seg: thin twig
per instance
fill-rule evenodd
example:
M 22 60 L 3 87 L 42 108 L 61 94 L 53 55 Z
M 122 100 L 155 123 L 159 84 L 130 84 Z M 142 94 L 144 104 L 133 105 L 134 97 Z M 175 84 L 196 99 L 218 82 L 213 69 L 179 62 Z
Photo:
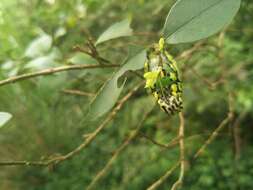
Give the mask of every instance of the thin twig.
M 86 138 L 85 138 L 84 142 L 77 147 L 72 151 L 68 153 L 65 155 L 56 157 L 46 161 L 12 161 L 0 162 L 0 166 L 20 165 L 24 165 L 28 166 L 32 165 L 33 166 L 44 166 L 55 165 L 71 158 L 89 145 L 102 130 L 110 121 L 114 119 L 115 116 L 122 107 L 132 96 L 132 95 L 145 83 L 141 82 L 124 96 L 118 103 L 116 106 L 94 132 L 90 133 L 90 135 Z
M 161 184 L 165 182 L 165 181 L 177 168 L 177 167 L 181 166 L 180 173 L 178 181 L 174 184 L 177 188 L 178 185 L 176 184 L 181 184 L 184 176 L 185 167 L 184 160 L 184 118 L 182 113 L 179 114 L 180 122 L 179 131 L 179 135 L 180 153 L 180 160 L 174 164 L 175 165 L 171 168 L 162 176 L 150 186 L 146 189 L 149 190 L 154 190 L 158 188 Z
M 195 154 L 194 157 L 194 159 L 198 158 L 204 151 L 209 144 L 218 136 L 220 131 L 232 120 L 234 115 L 233 113 L 232 102 L 232 97 L 230 93 L 229 98 L 229 111 L 226 118 L 225 118 L 213 132 L 210 136 L 206 141 Z
M 78 90 L 68 89 L 63 89 L 62 92 L 66 94 L 74 95 L 81 96 L 92 97 L 96 95 L 94 93 L 86 92 Z
M 54 68 L 46 69 L 41 71 L 29 73 L 24 74 L 16 76 L 11 77 L 7 79 L 0 81 L 0 86 L 6 85 L 12 83 L 16 83 L 14 82 L 21 81 L 27 79 L 44 75 L 49 75 L 55 73 L 72 70 L 80 70 L 87 69 L 104 68 L 109 68 L 118 67 L 121 65 L 115 64 L 112 64 L 108 65 L 75 65 L 63 66 Z
M 83 47 L 79 46 L 78 45 L 73 47 L 73 50 L 81 52 L 86 54 L 90 56 L 96 60 L 97 60 L 97 61 L 100 65 L 104 65 L 104 63 L 110 63 L 110 61 L 100 56 L 94 43 L 93 42 L 93 38 L 88 30 L 83 30 L 83 31 L 87 37 L 86 48 L 87 46 L 88 50 L 84 49 Z
M 170 170 L 169 170 L 161 177 L 154 183 L 152 185 L 147 188 L 147 190 L 154 190 L 156 189 L 169 177 L 177 168 L 178 167 L 180 166 L 180 161 L 179 161 L 175 164 L 174 165 Z
M 166 148 L 166 149 L 175 147 L 179 142 L 179 139 L 181 138 L 178 137 L 174 139 L 170 142 L 167 144 L 165 144 L 158 142 L 145 134 L 141 132 L 139 132 L 139 135 L 144 138 L 146 139 L 155 145 L 160 146 L 158 147 Z
M 226 34 L 227 26 L 226 28 L 222 30 L 219 34 L 217 44 L 220 49 L 224 44 L 225 32 Z
M 91 43 L 90 39 L 87 44 L 87 45 L 89 49 L 90 50 L 87 50 L 80 46 L 74 46 L 73 49 L 74 51 L 78 51 L 88 55 L 95 59 L 100 65 L 104 65 L 104 63 L 110 63 L 110 61 L 100 56 L 93 43 Z
M 47 166 L 49 165 L 48 162 L 40 161 L 2 161 L 4 162 L 0 162 L 0 166 L 19 166 L 17 165 L 24 166 Z
M 115 162 L 119 155 L 130 143 L 138 134 L 138 133 L 143 125 L 143 124 L 153 109 L 154 108 L 152 108 L 145 113 L 143 117 L 140 121 L 136 129 L 130 133 L 129 137 L 125 140 L 119 148 L 117 148 L 113 155 L 103 168 L 103 169 L 98 172 L 98 173 L 93 179 L 86 189 L 87 190 L 95 189 L 94 188 L 95 186 L 100 179 L 109 171 L 113 164 Z
M 179 140 L 182 138 L 178 137 L 174 138 L 172 141 L 166 144 L 161 143 L 155 140 L 151 137 L 141 132 L 139 132 L 140 137 L 143 137 L 144 138 L 153 144 L 165 149 L 174 148 L 178 143 L 179 145 Z M 184 138 L 185 141 L 191 140 L 198 137 L 204 136 L 208 136 L 211 134 L 209 133 L 204 133 L 200 134 L 197 134 Z M 221 135 L 223 134 L 219 134 L 217 135 Z
M 194 68 L 190 67 L 188 67 L 190 71 L 191 71 L 195 74 L 194 75 L 201 79 L 202 82 L 208 85 L 209 89 L 211 90 L 215 90 L 217 86 L 226 82 L 226 81 L 223 75 L 221 76 L 220 77 L 220 78 L 215 81 L 211 81 L 207 78 L 199 74 Z
M 233 126 L 232 126 L 234 142 L 234 147 L 235 159 L 236 161 L 239 160 L 241 153 L 241 140 L 242 142 L 241 138 L 240 129 L 241 126 L 240 126 L 242 119 L 246 116 L 247 112 L 246 111 L 242 111 L 244 112 L 241 112 L 237 119 L 235 121 Z
M 196 43 L 193 47 L 184 51 L 175 58 L 177 60 L 183 59 L 187 59 L 192 56 L 193 53 L 201 48 L 204 43 L 204 41 L 199 41 L 201 42 Z
M 185 155 L 184 138 L 184 117 L 182 112 L 179 113 L 180 120 L 179 133 L 180 141 L 179 139 L 180 151 L 180 172 L 178 180 L 174 183 L 171 189 L 171 190 L 175 190 L 180 186 L 182 185 L 184 176 L 185 168 Z

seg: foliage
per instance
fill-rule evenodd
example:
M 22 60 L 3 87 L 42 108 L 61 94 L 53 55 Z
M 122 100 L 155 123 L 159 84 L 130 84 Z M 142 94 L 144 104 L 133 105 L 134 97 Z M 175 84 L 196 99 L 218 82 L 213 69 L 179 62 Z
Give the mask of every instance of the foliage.
M 238 9 L 238 1 L 230 1 L 231 9 L 220 8 L 208 11 L 216 21 L 213 26 L 210 20 L 205 20 L 205 15 L 189 25 L 176 35 L 171 35 L 178 24 L 172 16 L 178 19 L 189 19 L 188 13 L 195 7 L 190 6 L 180 15 L 176 12 L 183 0 L 174 5 L 166 19 L 169 10 L 176 1 L 170 0 L 132 0 L 126 1 L 120 0 L 76 0 L 72 1 L 64 0 L 0 0 L 0 80 L 13 76 L 65 65 L 84 65 L 97 64 L 97 60 L 93 57 L 74 50 L 74 46 L 86 47 L 84 42 L 88 42 L 91 36 L 94 43 L 108 27 L 115 27 L 115 23 L 122 21 L 126 28 L 119 37 L 111 32 L 104 42 L 99 43 L 96 47 L 101 57 L 113 63 L 123 65 L 119 68 L 69 71 L 35 78 L 0 87 L 0 111 L 9 112 L 14 117 L 0 129 L 1 161 L 12 160 L 41 160 L 66 154 L 83 142 L 82 134 L 88 134 L 94 131 L 104 120 L 108 111 L 142 79 L 136 75 L 142 75 L 142 69 L 145 58 L 145 51 L 151 44 L 156 43 L 163 34 L 171 44 L 180 43 L 169 47 L 170 52 L 177 60 L 184 84 L 183 98 L 184 102 L 185 126 L 186 164 L 187 168 L 182 189 L 217 189 L 221 190 L 234 189 L 249 189 L 253 188 L 252 177 L 252 119 L 253 109 L 252 72 L 253 50 L 252 44 L 253 36 L 252 28 L 253 10 L 253 3 L 249 0 L 242 1 L 240 10 L 231 25 L 227 25 Z M 1 180 L 0 189 L 22 189 L 35 190 L 71 189 L 76 190 L 85 189 L 98 172 L 104 167 L 114 152 L 137 126 L 144 113 L 150 106 L 150 99 L 144 89 L 139 89 L 122 108 L 115 117 L 87 148 L 72 158 L 52 167 L 17 166 L 13 167 L 1 166 L 0 175 Z M 145 189 L 172 167 L 178 159 L 179 151 L 177 147 L 168 150 L 154 144 L 140 134 L 144 134 L 162 144 L 170 142 L 177 134 L 179 122 L 177 116 L 168 116 L 156 106 L 143 125 L 140 133 L 119 156 L 109 171 L 97 184 L 97 189 Z M 207 148 L 204 154 L 200 159 L 193 161 L 192 156 L 225 117 L 228 111 L 227 102 L 228 93 L 232 93 L 234 119 Z M 163 183 L 160 189 L 167 189 L 177 180 L 177 171 Z M 226 25 L 227 27 L 217 34 L 196 44 L 181 44 L 181 42 L 195 41 L 217 32 Z M 88 92 L 89 96 L 79 96 L 67 93 L 66 89 Z M 197 34 L 199 28 L 198 21 L 205 24 L 207 33 Z M 189 56 L 181 53 L 196 46 L 196 50 Z M 217 11 L 221 9 L 224 17 L 217 19 Z M 132 33 L 126 18 L 131 18 Z M 92 120 L 87 120 L 88 109 Z M 197 0 L 187 0 L 193 4 Z M 220 5 L 228 2 L 220 0 Z M 102 88 L 106 93 L 100 94 Z
M 3 126 L 11 119 L 12 115 L 8 113 L 4 112 L 0 112 L 0 128 Z
M 205 1 L 193 0 L 185 1 L 187 0 L 182 0 L 176 2 L 167 17 L 164 28 L 164 35 L 166 38 L 168 43 L 172 43 L 173 44 L 185 42 L 190 42 L 202 39 L 207 37 L 219 31 L 225 25 L 231 22 L 232 18 L 237 12 L 240 7 L 240 0 L 233 0 L 229 1 L 223 0 L 213 0 Z

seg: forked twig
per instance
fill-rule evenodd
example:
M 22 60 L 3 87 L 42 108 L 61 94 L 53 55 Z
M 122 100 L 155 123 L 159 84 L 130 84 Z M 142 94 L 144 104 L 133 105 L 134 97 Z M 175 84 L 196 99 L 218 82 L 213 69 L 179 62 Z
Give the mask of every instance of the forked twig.
M 165 144 L 158 142 L 150 137 L 143 133 L 139 132 L 139 135 L 147 140 L 153 144 L 158 146 L 162 148 L 165 148 L 166 149 L 175 147 L 179 142 L 179 139 L 181 138 L 178 137 L 174 139 L 170 142 L 167 144 Z
M 176 183 L 175 182 L 172 188 L 176 189 L 180 184 L 182 184 L 183 179 L 184 175 L 185 168 L 184 159 L 184 123 L 184 117 L 182 113 L 180 113 L 179 115 L 180 121 L 179 132 L 179 136 L 180 154 L 180 160 L 171 168 L 162 176 L 150 186 L 146 189 L 149 190 L 154 190 L 158 188 L 177 168 L 177 167 L 181 166 L 180 171 L 179 179 L 178 179 Z

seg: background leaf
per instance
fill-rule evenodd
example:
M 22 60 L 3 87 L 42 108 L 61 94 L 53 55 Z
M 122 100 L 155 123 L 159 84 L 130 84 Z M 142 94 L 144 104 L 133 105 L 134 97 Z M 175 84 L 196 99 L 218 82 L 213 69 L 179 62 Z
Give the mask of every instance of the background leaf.
M 100 90 L 97 95 L 92 102 L 89 109 L 88 118 L 94 119 L 99 117 L 103 115 L 111 109 L 115 104 L 119 96 L 123 89 L 126 79 L 125 79 L 123 83 L 119 88 L 118 85 L 118 79 L 126 72 L 130 70 L 138 70 L 142 68 L 143 68 L 146 57 L 146 51 L 137 47 L 130 47 L 129 54 L 130 57 L 126 60 L 125 64 L 116 72 L 110 80 L 108 80 Z M 135 55 L 133 55 L 133 52 L 135 52 Z
M 47 34 L 42 34 L 42 35 L 38 37 L 31 42 L 26 50 L 25 55 L 26 56 L 32 58 L 33 58 L 44 55 L 45 53 L 49 51 L 52 45 L 53 40 L 51 36 Z
M 35 58 L 28 62 L 24 67 L 25 68 L 31 69 L 37 71 L 35 70 L 40 70 L 50 68 L 56 66 L 58 63 L 58 59 L 59 61 L 62 57 L 61 52 L 56 48 L 52 48 L 52 51 L 46 55 L 38 57 Z
M 240 0 L 178 0 L 172 8 L 169 13 L 166 20 L 164 28 L 164 35 L 168 43 L 174 44 L 179 43 L 190 42 L 202 39 L 214 34 L 220 30 L 221 28 L 230 23 L 237 12 L 240 6 Z
M 117 85 L 117 75 L 115 75 L 105 83 L 91 103 L 88 115 L 88 118 L 92 120 L 102 116 L 103 115 L 111 109 L 115 104 L 119 96 L 122 91 L 126 81 L 126 78 L 123 84 L 119 87 Z
M 129 19 L 125 19 L 125 20 L 116 23 L 109 27 L 98 39 L 96 43 L 96 45 L 97 45 L 103 42 L 120 37 L 129 36 L 133 35 L 132 34 L 132 29 L 130 27 L 130 21 Z
M 12 115 L 8 113 L 4 112 L 0 112 L 0 128 L 4 126 L 12 117 Z

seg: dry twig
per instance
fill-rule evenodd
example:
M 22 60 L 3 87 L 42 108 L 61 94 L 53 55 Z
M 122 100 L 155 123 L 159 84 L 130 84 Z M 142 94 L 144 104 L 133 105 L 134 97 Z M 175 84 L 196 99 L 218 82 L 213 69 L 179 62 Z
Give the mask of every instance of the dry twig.
M 175 164 L 174 165 L 170 170 L 169 170 L 161 177 L 154 183 L 152 185 L 147 188 L 147 190 L 154 190 L 156 189 L 169 177 L 177 168 L 178 167 L 180 166 L 180 161 L 179 161 Z
M 151 112 L 154 109 L 151 109 L 145 113 L 143 117 L 140 121 L 136 129 L 130 133 L 129 137 L 125 140 L 119 148 L 117 148 L 113 155 L 110 159 L 106 164 L 103 169 L 98 172 L 98 173 L 88 186 L 86 189 L 89 190 L 94 189 L 94 188 L 96 184 L 110 169 L 115 161 L 118 157 L 119 155 L 130 143 L 138 134 L 140 130 L 148 116 Z
M 241 142 L 242 140 L 240 134 L 240 126 L 242 119 L 246 116 L 247 112 L 245 111 L 241 112 L 240 114 L 235 121 L 233 126 L 232 126 L 234 142 L 234 146 L 235 160 L 239 160 L 241 153 Z
M 179 178 L 177 182 L 173 184 L 172 190 L 173 188 L 175 189 L 181 184 L 183 180 L 185 167 L 184 160 L 184 117 L 182 113 L 179 114 L 180 122 L 179 131 L 179 135 L 180 153 L 180 160 L 162 176 L 150 186 L 146 189 L 149 190 L 154 190 L 158 188 L 174 171 L 175 170 L 176 170 L 178 166 L 181 166 Z
M 185 168 L 185 155 L 184 138 L 184 117 L 182 112 L 179 113 L 180 120 L 179 133 L 180 141 L 179 139 L 180 151 L 180 172 L 178 180 L 174 183 L 171 189 L 172 190 L 176 190 L 181 184 L 182 186 L 184 176 Z
M 112 64 L 108 65 L 71 65 L 58 67 L 54 68 L 46 69 L 41 71 L 29 73 L 24 74 L 16 76 L 11 77 L 7 79 L 0 81 L 0 86 L 6 85 L 12 83 L 16 83 L 14 82 L 20 81 L 31 78 L 45 75 L 49 75 L 55 73 L 72 70 L 80 70 L 87 69 L 104 68 L 109 68 L 118 67 L 121 65 L 115 64 Z
M 181 138 L 178 137 L 172 140 L 172 141 L 167 144 L 165 144 L 158 142 L 145 134 L 141 132 L 139 132 L 139 135 L 144 138 L 147 139 L 147 140 L 155 145 L 160 146 L 158 147 L 166 148 L 166 149 L 175 147 L 179 142 L 179 139 Z
M 228 102 L 229 106 L 229 111 L 226 118 L 225 118 L 213 132 L 210 136 L 206 141 L 200 148 L 196 153 L 194 156 L 195 159 L 199 157 L 204 151 L 209 144 L 218 136 L 220 131 L 232 120 L 234 115 L 233 112 L 232 101 L 232 97 L 230 93 L 229 95 Z
M 195 52 L 201 48 L 204 43 L 205 42 L 201 41 L 197 43 L 192 47 L 191 48 L 184 51 L 175 58 L 176 60 L 185 59 L 189 59 L 193 54 Z
M 68 89 L 63 89 L 62 92 L 66 94 L 74 95 L 81 96 L 92 97 L 96 95 L 94 93 L 86 92 L 78 90 Z
M 188 67 L 189 70 L 193 72 L 194 76 L 198 77 L 199 79 L 208 86 L 210 90 L 214 90 L 218 87 L 217 86 L 226 82 L 225 77 L 223 75 L 218 78 L 217 80 L 213 81 L 211 81 L 207 78 L 198 73 L 193 67 Z

